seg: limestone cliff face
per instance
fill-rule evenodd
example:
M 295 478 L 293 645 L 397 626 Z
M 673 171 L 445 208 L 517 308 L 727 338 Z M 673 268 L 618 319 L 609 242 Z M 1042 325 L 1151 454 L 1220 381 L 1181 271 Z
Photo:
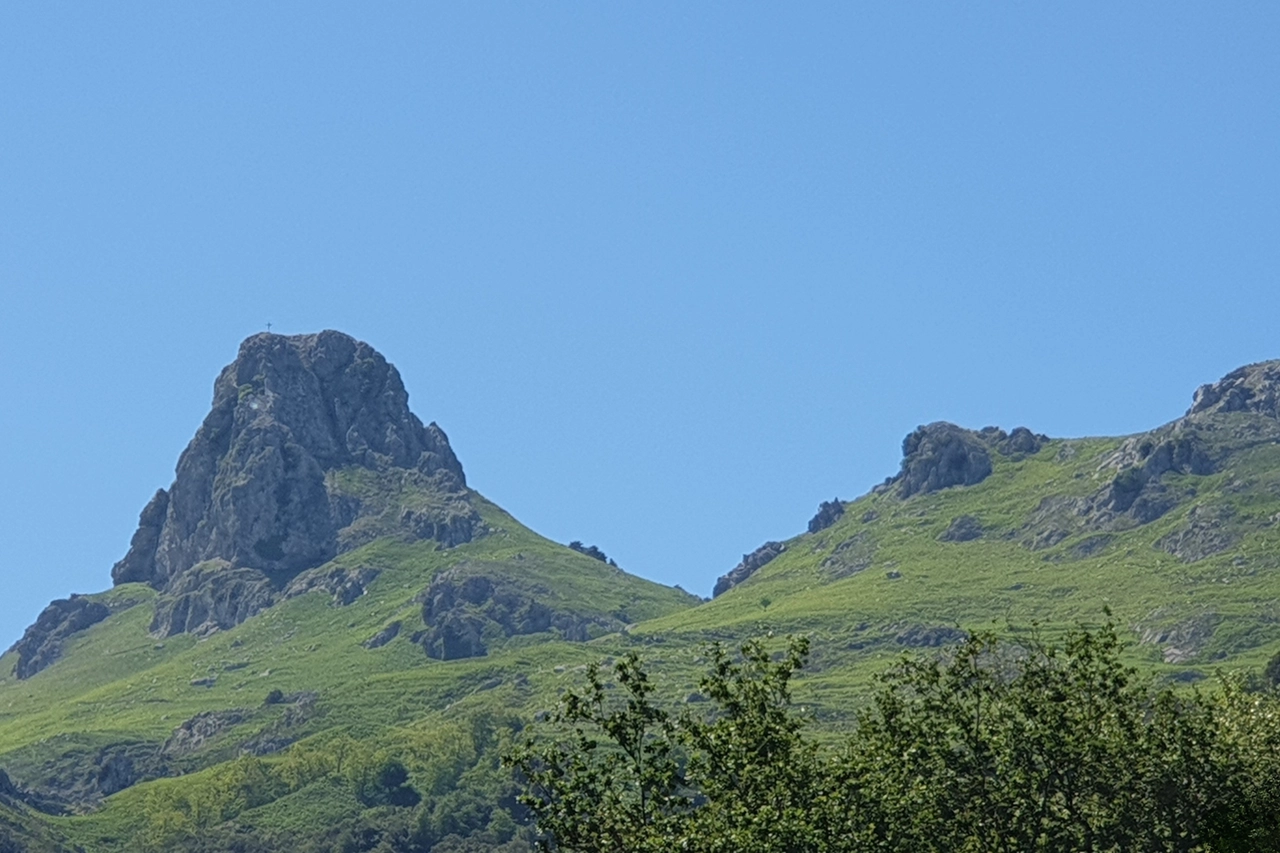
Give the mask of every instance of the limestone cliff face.
M 471 540 L 480 521 L 468 498 L 463 471 L 443 432 L 434 423 L 426 426 L 409 410 L 407 395 L 397 370 L 369 345 L 332 330 L 295 337 L 260 333 L 243 341 L 236 359 L 216 379 L 212 409 L 179 460 L 173 486 L 157 492 L 142 513 L 128 553 L 112 569 L 114 583 L 143 582 L 183 600 L 164 603 L 158 613 L 171 613 L 175 619 L 153 626 L 157 634 L 227 627 L 270 605 L 274 591 L 295 576 L 376 535 L 396 533 L 411 538 L 433 538 L 448 546 Z M 229 600 L 219 578 L 232 571 L 237 579 L 228 589 L 253 592 L 244 600 Z M 379 483 L 392 482 L 401 503 L 394 506 L 379 496 Z M 403 494 L 417 495 L 405 505 Z

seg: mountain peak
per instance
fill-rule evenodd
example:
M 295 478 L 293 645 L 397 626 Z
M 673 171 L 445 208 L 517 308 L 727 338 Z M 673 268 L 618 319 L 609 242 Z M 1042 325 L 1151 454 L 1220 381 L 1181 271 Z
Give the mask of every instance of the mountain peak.
M 396 531 L 410 537 L 435 539 L 447 546 L 471 540 L 480 518 L 470 503 L 463 471 L 442 430 L 433 423 L 426 427 L 409 409 L 407 395 L 397 369 L 369 345 L 337 331 L 303 335 L 255 334 L 241 343 L 237 357 L 216 379 L 211 410 L 180 458 L 172 487 L 159 490 L 143 511 L 128 553 L 111 571 L 115 583 L 144 582 L 164 592 L 198 596 L 185 607 L 164 608 L 177 622 L 152 627 L 162 634 L 199 628 L 227 627 L 253 614 L 242 607 L 224 619 L 206 599 L 218 592 L 209 588 L 232 575 L 207 570 L 213 560 L 235 571 L 236 582 L 267 590 L 376 536 Z M 363 480 L 394 480 L 393 488 L 372 491 L 411 496 L 393 507 L 368 489 L 343 489 L 352 470 L 364 470 Z M 259 593 L 255 600 L 269 605 L 271 596 Z

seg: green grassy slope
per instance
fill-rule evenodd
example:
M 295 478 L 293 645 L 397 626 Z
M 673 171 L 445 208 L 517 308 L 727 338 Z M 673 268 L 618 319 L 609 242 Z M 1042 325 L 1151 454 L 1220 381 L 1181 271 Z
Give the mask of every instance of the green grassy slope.
M 37 794 L 80 789 L 126 759 L 144 780 L 105 797 L 69 800 L 62 816 L 42 816 L 19 804 L 0 804 L 0 819 L 20 818 L 23 831 L 52 833 L 88 850 L 178 849 L 194 838 L 249 830 L 272 840 L 306 838 L 330 826 L 399 826 L 423 849 L 453 831 L 496 847 L 511 836 L 509 796 L 494 761 L 515 728 L 580 681 L 586 663 L 641 647 L 667 695 L 678 701 L 696 690 L 702 644 L 767 634 L 806 633 L 813 637 L 813 663 L 798 684 L 798 696 L 834 733 L 844 727 L 868 694 L 871 676 L 907 649 L 932 649 L 973 628 L 1010 626 L 1050 633 L 1112 615 L 1134 640 L 1129 657 L 1144 668 L 1189 683 L 1221 668 L 1259 668 L 1280 644 L 1280 428 L 1273 419 L 1242 413 L 1204 419 L 1191 425 L 1215 460 L 1213 474 L 1166 472 L 1158 493 L 1170 508 L 1153 521 L 1089 516 L 1101 491 L 1128 476 L 1125 460 L 1142 437 L 1050 441 L 1029 457 L 992 455 L 993 472 L 981 483 L 902 498 L 889 488 L 850 502 L 833 526 L 788 540 L 783 554 L 710 603 L 641 579 L 537 536 L 493 504 L 474 496 L 489 535 L 453 549 L 383 535 L 340 557 L 330 567 L 380 569 L 364 595 L 343 607 L 322 591 L 286 600 L 239 626 L 201 639 L 183 634 L 160 640 L 148 635 L 154 592 L 127 584 L 99 596 L 115 613 L 72 639 L 62 660 L 28 680 L 0 679 L 0 767 Z M 412 635 L 423 628 L 422 593 L 443 572 L 491 577 L 562 612 L 600 618 L 586 642 L 570 642 L 554 631 L 487 639 L 488 655 L 449 661 L 430 660 Z M 383 805 L 368 782 L 390 758 L 403 763 L 423 801 L 412 808 Z M 965 516 L 981 536 L 948 542 L 945 532 Z M 369 649 L 365 642 L 396 621 L 405 627 L 386 645 Z M 352 475 L 341 489 L 380 489 Z M 1175 434 L 1164 428 L 1150 434 L 1157 443 Z M 392 495 L 389 515 L 405 501 Z
M 471 713 L 532 711 L 551 702 L 566 672 L 599 654 L 586 644 L 564 642 L 552 632 L 490 640 L 488 656 L 445 662 L 430 659 L 412 640 L 413 626 L 422 627 L 421 594 L 441 569 L 478 567 L 562 611 L 650 619 L 695 605 L 698 598 L 636 577 L 535 535 L 493 504 L 475 496 L 490 535 L 454 549 L 437 549 L 435 543 L 378 539 L 333 561 L 336 566 L 376 566 L 382 572 L 363 595 L 347 606 L 337 606 L 326 592 L 313 592 L 283 602 L 238 627 L 200 640 L 185 634 L 158 640 L 148 635 L 154 591 L 140 585 L 123 585 L 96 597 L 119 610 L 107 620 L 73 637 L 59 662 L 23 682 L 9 676 L 0 681 L 0 763 L 21 785 L 41 791 L 62 789 L 95 772 L 104 749 L 134 746 L 154 754 L 183 722 L 209 712 L 235 715 L 236 721 L 195 748 L 165 758 L 166 772 L 190 775 L 136 785 L 112 796 L 106 807 L 85 817 L 61 817 L 51 821 L 92 849 L 129 849 L 141 831 L 146 799 L 171 788 L 197 789 L 247 750 L 279 752 L 268 743 L 324 742 L 336 733 L 357 740 L 365 752 L 386 748 L 405 756 L 418 778 L 428 769 L 409 747 L 414 732 L 439 730 L 442 724 Z M 407 627 L 381 648 L 365 648 L 365 642 L 397 619 Z M 14 660 L 0 657 L 0 672 L 11 672 Z M 319 812 L 332 813 L 333 804 L 319 798 Z M 264 704 L 272 690 L 283 695 L 283 701 Z M 82 803 L 68 806 L 74 812 L 93 807 Z M 348 812 L 361 806 L 346 796 Z

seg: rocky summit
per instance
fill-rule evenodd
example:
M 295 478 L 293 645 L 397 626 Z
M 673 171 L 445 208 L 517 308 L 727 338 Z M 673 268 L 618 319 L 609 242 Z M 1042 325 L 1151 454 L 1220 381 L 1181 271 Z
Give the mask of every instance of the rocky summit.
M 178 462 L 174 484 L 158 491 L 143 510 L 128 553 L 111 570 L 114 583 L 144 582 L 163 593 L 152 629 L 158 635 L 226 629 L 269 606 L 289 580 L 376 536 L 395 532 L 409 538 L 435 539 L 443 548 L 471 540 L 479 531 L 479 518 L 470 500 L 462 468 L 441 429 L 433 423 L 426 426 L 409 410 L 407 394 L 397 370 L 369 345 L 333 330 L 317 334 L 290 336 L 260 333 L 242 342 L 236 360 L 222 370 L 215 384 L 212 408 Z M 375 481 L 389 488 L 368 488 Z

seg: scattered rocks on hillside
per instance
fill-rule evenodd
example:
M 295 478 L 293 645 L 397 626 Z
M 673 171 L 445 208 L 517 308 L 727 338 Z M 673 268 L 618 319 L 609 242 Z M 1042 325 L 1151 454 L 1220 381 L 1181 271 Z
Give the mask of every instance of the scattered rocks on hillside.
M 242 710 L 204 711 L 179 725 L 165 743 L 162 749 L 162 753 L 169 756 L 181 756 L 199 751 L 217 736 L 247 719 L 249 712 Z
M 324 564 L 342 551 L 389 533 L 436 541 L 444 548 L 466 543 L 484 530 L 466 487 L 464 473 L 443 432 L 434 424 L 424 426 L 411 411 L 398 371 L 368 345 L 333 330 L 312 335 L 256 334 L 243 342 L 236 360 L 222 371 L 215 384 L 212 409 L 182 455 L 171 488 L 158 491 L 144 509 L 127 555 L 112 568 L 115 583 L 147 582 L 173 600 L 194 594 L 192 573 L 213 583 L 214 574 L 196 568 L 215 564 L 242 573 L 237 583 L 224 582 L 184 604 L 171 602 L 170 614 L 159 619 L 163 631 L 228 626 L 228 618 L 243 618 L 261 609 L 265 596 L 255 578 L 267 578 L 277 591 L 300 573 Z M 172 612 L 183 607 L 219 613 L 215 618 L 173 618 Z M 253 598 L 240 604 L 227 598 L 244 592 Z
M 1156 541 L 1155 546 L 1188 563 L 1195 562 L 1226 551 L 1235 546 L 1240 541 L 1241 532 L 1229 526 L 1235 517 L 1235 509 L 1229 505 L 1200 505 L 1192 508 L 1188 514 L 1187 523 L 1183 526 Z
M 985 532 L 985 528 L 977 518 L 971 515 L 963 515 L 953 519 L 946 530 L 938 538 L 941 542 L 966 542 L 982 538 Z
M 40 614 L 35 623 L 28 627 L 23 635 L 11 649 L 18 655 L 14 673 L 19 680 L 29 678 L 55 662 L 61 656 L 64 642 L 72 636 L 106 619 L 111 610 L 105 605 L 83 596 L 73 595 L 69 598 L 52 601 Z
M 808 523 L 808 533 L 816 533 L 832 526 L 843 516 L 845 509 L 843 502 L 837 497 L 830 501 L 823 501 L 820 505 L 816 514 Z
M 590 638 L 593 624 L 605 630 L 619 630 L 624 626 L 621 621 L 600 616 L 589 617 L 553 608 L 506 578 L 453 568 L 437 575 L 426 592 L 422 613 L 426 629 L 414 635 L 413 641 L 422 645 L 429 657 L 440 660 L 487 656 L 489 639 L 556 631 L 567 640 L 584 641 Z
M 867 532 L 863 531 L 840 543 L 834 548 L 832 554 L 823 560 L 821 567 L 825 574 L 832 580 L 844 578 L 863 571 L 873 564 L 876 547 Z
M 1186 498 L 1187 489 L 1177 490 L 1168 487 L 1163 478 L 1170 473 L 1201 476 L 1213 473 L 1218 469 L 1207 445 L 1195 429 L 1176 423 L 1160 430 L 1130 438 L 1102 459 L 1098 469 L 1100 475 L 1110 474 L 1110 479 L 1095 494 L 1084 496 L 1052 495 L 1044 497 L 1016 536 L 1025 545 L 1034 550 L 1052 548 L 1065 539 L 1081 533 L 1118 531 L 1150 523 L 1164 516 Z M 1080 553 L 1070 555 L 1076 557 L 1089 555 Z M 1098 539 L 1098 548 L 1106 545 Z M 1076 547 L 1090 547 L 1080 542 Z
M 1211 639 L 1221 618 L 1217 613 L 1207 612 L 1171 625 L 1143 626 L 1134 626 L 1142 644 L 1161 646 L 1164 663 L 1179 664 L 1195 660 L 1203 651 Z M 1147 618 L 1158 619 L 1161 611 L 1156 611 Z
M 284 590 L 283 597 L 287 599 L 295 597 L 314 591 L 320 591 L 331 595 L 333 604 L 337 606 L 348 606 L 365 593 L 367 586 L 381 574 L 381 569 L 368 567 L 348 568 L 321 568 L 307 571 L 293 579 Z
M 1195 393 L 1192 405 L 1186 415 L 1240 412 L 1252 412 L 1274 418 L 1280 418 L 1280 361 L 1269 361 L 1242 367 L 1228 374 L 1218 382 L 1200 386 Z
M 713 598 L 717 597 L 732 588 L 744 582 L 758 570 L 781 554 L 785 549 L 785 543 L 770 540 L 749 554 L 744 554 L 741 562 L 732 570 L 718 579 L 713 590 Z

